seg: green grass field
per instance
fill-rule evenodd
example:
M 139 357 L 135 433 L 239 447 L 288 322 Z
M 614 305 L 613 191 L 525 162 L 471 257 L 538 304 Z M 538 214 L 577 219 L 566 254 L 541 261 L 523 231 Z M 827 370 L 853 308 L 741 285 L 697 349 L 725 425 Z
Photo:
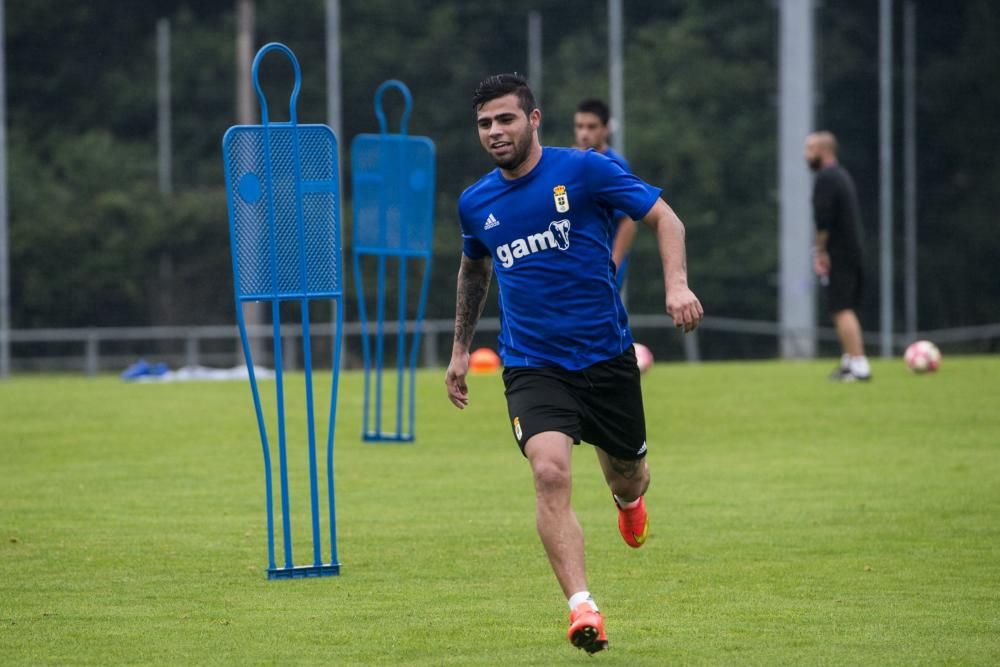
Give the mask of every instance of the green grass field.
M 471 409 L 459 413 L 444 398 L 441 370 L 420 374 L 416 445 L 367 445 L 360 442 L 360 375 L 343 375 L 336 463 L 341 577 L 267 582 L 261 453 L 246 383 L 127 385 L 115 378 L 19 377 L 0 385 L 0 664 L 535 664 L 740 664 L 773 665 L 998 664 L 1000 653 L 1000 357 L 949 357 L 937 375 L 914 377 L 899 361 L 875 363 L 872 384 L 841 386 L 825 380 L 831 362 L 660 364 L 644 378 L 653 483 L 648 495 L 652 536 L 643 550 L 629 550 L 617 534 L 615 513 L 590 447 L 577 448 L 574 503 L 586 534 L 590 587 L 606 615 L 611 650 L 591 659 L 565 642 L 567 610 L 534 530 L 530 474 L 510 435 L 499 376 L 471 378 Z M 308 561 L 305 520 L 294 521 L 299 561 Z M 300 486 L 306 458 L 295 448 L 296 484 Z

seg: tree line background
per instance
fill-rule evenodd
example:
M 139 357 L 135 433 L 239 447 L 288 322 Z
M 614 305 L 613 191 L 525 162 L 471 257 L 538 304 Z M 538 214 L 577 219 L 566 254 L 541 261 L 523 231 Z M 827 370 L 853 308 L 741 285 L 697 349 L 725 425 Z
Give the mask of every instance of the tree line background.
M 6 4 L 12 321 L 15 328 L 162 324 L 209 324 L 234 322 L 227 219 L 220 144 L 223 131 L 235 122 L 235 3 L 231 0 L 161 0 L 154 2 L 16 0 Z M 637 175 L 660 187 L 687 225 L 690 281 L 710 315 L 777 320 L 777 10 L 771 0 L 721 2 L 710 0 L 625 1 L 626 153 Z M 435 260 L 427 317 L 452 318 L 460 240 L 455 203 L 460 192 L 492 167 L 477 141 L 470 102 L 475 83 L 490 73 L 527 69 L 527 12 L 540 10 L 544 24 L 543 144 L 571 145 L 573 109 L 583 96 L 608 96 L 606 4 L 603 0 L 568 5 L 554 0 L 513 0 L 503 4 L 452 0 L 341 0 L 345 257 L 350 251 L 349 141 L 358 133 L 378 131 L 371 102 L 376 86 L 387 78 L 403 79 L 415 96 L 409 132 L 434 139 L 438 157 Z M 985 0 L 918 3 L 918 148 L 919 328 L 985 324 L 1000 320 L 1000 243 L 996 213 L 1000 208 L 1000 85 L 1000 4 Z M 833 130 L 841 142 L 841 159 L 857 180 L 865 222 L 869 275 L 862 321 L 870 331 L 878 327 L 878 5 L 868 0 L 827 0 L 817 10 L 818 127 Z M 281 40 L 295 51 L 304 70 L 298 117 L 304 122 L 326 122 L 324 1 L 256 0 L 255 46 Z M 157 188 L 155 23 L 161 16 L 171 19 L 173 194 L 163 198 Z M 627 296 L 632 313 L 662 313 L 662 283 L 651 233 L 639 232 Z M 701 352 L 710 357 L 775 355 L 775 341 L 705 333 Z M 896 179 L 897 322 L 902 322 L 902 177 Z M 272 114 L 281 120 L 288 88 L 269 86 Z M 681 353 L 672 333 L 663 333 L 660 356 Z M 899 102 L 901 21 L 896 17 L 897 110 Z M 264 73 L 268 82 L 290 76 L 278 63 Z M 355 318 L 352 278 L 347 276 L 349 319 Z M 820 324 L 829 323 L 820 303 Z

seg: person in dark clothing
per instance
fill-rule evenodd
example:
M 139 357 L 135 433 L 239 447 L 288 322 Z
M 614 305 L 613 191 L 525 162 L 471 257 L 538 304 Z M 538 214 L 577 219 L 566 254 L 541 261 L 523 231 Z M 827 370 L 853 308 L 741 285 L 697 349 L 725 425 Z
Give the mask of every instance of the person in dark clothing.
M 805 158 L 808 165 L 816 174 L 812 198 L 816 231 L 814 250 L 814 270 L 827 291 L 828 305 L 842 348 L 841 363 L 831 375 L 831 379 L 844 382 L 867 381 L 871 379 L 870 363 L 864 353 L 862 329 L 856 312 L 861 307 L 864 278 L 862 234 L 860 212 L 855 186 L 850 174 L 838 163 L 836 138 L 829 131 L 812 133 L 806 139 Z

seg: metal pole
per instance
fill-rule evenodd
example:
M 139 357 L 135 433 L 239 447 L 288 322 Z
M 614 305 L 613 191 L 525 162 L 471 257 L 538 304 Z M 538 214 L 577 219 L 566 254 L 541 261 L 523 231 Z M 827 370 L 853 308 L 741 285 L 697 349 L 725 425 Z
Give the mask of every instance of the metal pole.
M 893 173 L 892 148 L 892 0 L 880 0 L 879 23 L 879 51 L 880 95 L 879 131 L 880 157 L 880 262 L 881 324 L 880 339 L 881 357 L 892 357 L 893 307 L 893 268 L 892 235 L 893 215 L 892 182 Z
M 341 141 L 342 123 L 342 95 L 341 72 L 340 27 L 340 0 L 326 0 L 326 61 L 327 69 L 326 73 L 327 93 L 327 123 L 334 132 L 339 142 Z
M 905 323 L 907 340 L 915 340 L 918 328 L 918 270 L 917 245 L 916 120 L 916 13 L 914 0 L 906 0 L 904 7 L 904 153 L 904 283 Z
M 612 131 L 610 142 L 614 150 L 625 157 L 625 126 L 624 85 L 623 81 L 624 71 L 623 46 L 623 13 L 622 0 L 608 0 L 609 66 L 610 109 L 611 113 Z
M 340 26 L 340 0 L 326 0 L 326 60 L 327 106 L 327 123 L 336 136 L 338 148 L 338 195 L 343 203 L 343 157 L 346 144 L 342 135 L 342 82 Z M 342 302 L 336 300 L 331 306 L 331 322 L 341 315 L 335 311 L 342 307 Z M 333 359 L 339 359 L 341 369 L 346 365 L 346 355 L 339 354 L 339 350 L 333 350 Z M 342 205 L 341 218 L 347 213 Z M 334 336 L 335 345 L 338 339 Z M 342 225 L 342 219 L 337 222 Z
M 170 59 L 170 23 L 168 18 L 162 18 L 157 21 L 157 55 L 158 143 L 159 189 L 162 195 L 169 195 L 172 191 L 171 118 Z
M 8 219 L 9 208 L 8 202 L 7 155 L 5 55 L 5 36 L 4 1 L 0 0 L 0 379 L 8 378 L 10 371 L 10 330 L 11 326 L 9 276 Z
M 538 107 L 542 109 L 543 84 L 542 51 L 542 17 L 538 11 L 530 11 L 528 17 L 528 78 Z
M 236 100 L 237 122 L 244 125 L 253 124 L 257 121 L 253 106 L 253 93 L 251 68 L 254 55 L 253 43 L 254 23 L 254 0 L 236 0 L 236 70 L 237 74 L 236 87 Z M 254 330 L 256 326 L 264 322 L 266 309 L 262 303 L 245 302 L 243 306 L 244 320 L 250 330 Z M 265 347 L 258 337 L 252 336 L 249 340 L 249 345 L 255 365 L 263 363 L 263 351 Z M 237 349 L 238 358 L 244 361 L 243 357 L 242 346 L 238 344 Z
M 610 110 L 610 127 L 611 131 L 609 143 L 613 149 L 621 155 L 625 156 L 625 119 L 624 100 L 623 13 L 622 0 L 608 0 L 608 47 Z M 628 307 L 628 293 L 629 281 L 627 276 L 621 287 L 620 294 L 624 307 Z
M 253 56 L 254 6 L 253 0 L 236 0 L 237 30 L 236 50 L 237 70 L 236 92 L 237 120 L 238 124 L 253 124 L 256 119 L 253 108 L 252 78 L 251 69 Z
M 802 156 L 802 145 L 808 133 L 814 130 L 815 63 L 814 46 L 814 9 L 812 0 L 781 0 L 779 27 L 779 126 L 778 131 L 779 177 L 779 312 L 781 326 L 780 353 L 783 358 L 813 358 L 816 353 L 816 293 L 810 255 L 814 231 L 810 201 L 812 180 Z

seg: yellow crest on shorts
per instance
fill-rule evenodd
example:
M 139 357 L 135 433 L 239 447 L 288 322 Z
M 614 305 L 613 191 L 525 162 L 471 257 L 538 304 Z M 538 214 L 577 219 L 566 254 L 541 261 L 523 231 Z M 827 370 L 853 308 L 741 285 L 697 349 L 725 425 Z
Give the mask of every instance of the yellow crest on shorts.
M 520 442 L 523 434 L 520 422 L 518 417 L 514 417 L 513 422 L 513 426 L 516 437 Z
M 569 203 L 567 191 L 565 185 L 558 185 L 553 189 L 555 206 L 557 211 L 561 213 L 565 213 L 569 211 Z

